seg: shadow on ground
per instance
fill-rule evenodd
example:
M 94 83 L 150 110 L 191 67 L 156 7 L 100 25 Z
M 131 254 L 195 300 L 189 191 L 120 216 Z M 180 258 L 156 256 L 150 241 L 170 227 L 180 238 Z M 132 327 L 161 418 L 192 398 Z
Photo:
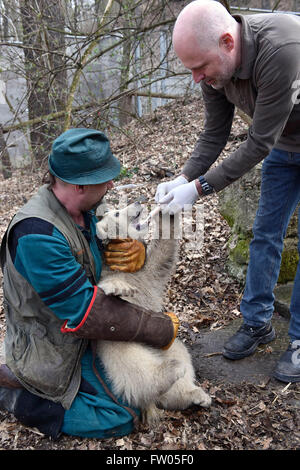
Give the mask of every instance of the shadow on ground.
M 274 314 L 272 322 L 276 332 L 276 339 L 267 345 L 260 345 L 252 356 L 240 360 L 234 361 L 224 358 L 221 353 L 225 342 L 229 337 L 237 331 L 242 322 L 242 319 L 235 320 L 225 327 L 218 330 L 212 330 L 206 329 L 202 330 L 200 339 L 192 345 L 190 350 L 197 376 L 200 380 L 207 379 L 213 382 L 222 382 L 236 384 L 244 382 L 258 384 L 264 384 L 271 378 L 272 382 L 282 388 L 284 384 L 279 382 L 271 376 L 281 353 L 286 350 L 289 341 L 288 332 L 289 321 L 278 314 Z

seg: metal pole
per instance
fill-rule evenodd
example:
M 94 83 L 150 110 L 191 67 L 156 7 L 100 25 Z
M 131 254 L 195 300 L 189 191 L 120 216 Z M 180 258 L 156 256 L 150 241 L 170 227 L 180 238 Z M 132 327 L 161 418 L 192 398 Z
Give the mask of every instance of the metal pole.
M 254 8 L 250 7 L 246 7 L 230 6 L 230 9 L 233 10 L 244 12 L 246 11 L 250 12 L 259 13 L 278 13 L 291 14 L 300 16 L 300 12 L 288 11 L 274 10 Z

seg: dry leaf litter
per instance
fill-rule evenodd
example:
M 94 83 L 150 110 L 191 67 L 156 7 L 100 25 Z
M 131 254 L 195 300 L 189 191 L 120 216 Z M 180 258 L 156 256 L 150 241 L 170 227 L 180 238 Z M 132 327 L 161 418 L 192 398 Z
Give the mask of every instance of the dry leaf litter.
M 300 449 L 299 408 L 300 389 L 297 383 L 275 391 L 269 385 L 211 383 L 203 377 L 198 377 L 199 383 L 212 395 L 213 403 L 210 409 L 194 407 L 181 412 L 165 411 L 161 422 L 152 429 L 143 424 L 129 436 L 104 440 L 76 438 L 65 436 L 56 441 L 47 438 L 37 430 L 28 428 L 18 423 L 12 415 L 0 410 L 0 449 L 79 450 L 237 450 Z M 218 211 L 218 195 L 213 195 L 197 204 L 204 204 L 204 215 L 205 227 L 203 245 L 199 251 L 186 249 L 187 239 L 180 240 L 180 257 L 165 297 L 165 309 L 173 311 L 179 316 L 181 323 L 179 336 L 188 346 L 200 337 L 202 328 L 222 328 L 239 315 L 239 305 L 243 288 L 227 275 L 225 266 L 227 253 L 226 244 L 230 235 L 230 229 Z M 121 196 L 130 202 L 138 199 L 149 205 L 154 204 L 154 195 L 158 184 L 176 176 L 191 153 L 203 123 L 203 112 L 201 98 L 178 101 L 158 109 L 150 116 L 133 120 L 120 134 L 111 134 L 112 149 L 123 165 L 122 176 L 114 186 L 133 184 L 140 186 L 120 190 L 112 190 L 107 199 L 109 204 L 118 204 Z M 11 218 L 16 212 L 36 191 L 41 184 L 42 174 L 33 172 L 29 169 L 20 169 L 15 171 L 12 178 L 5 180 L 0 176 L 1 219 L 0 233 L 2 237 Z M 237 147 L 245 137 L 246 127 L 243 121 L 236 115 L 229 141 L 220 158 L 224 157 Z M 4 338 L 5 326 L 2 306 L 0 312 L 0 340 Z M 0 293 L 1 306 L 3 296 L 1 288 Z

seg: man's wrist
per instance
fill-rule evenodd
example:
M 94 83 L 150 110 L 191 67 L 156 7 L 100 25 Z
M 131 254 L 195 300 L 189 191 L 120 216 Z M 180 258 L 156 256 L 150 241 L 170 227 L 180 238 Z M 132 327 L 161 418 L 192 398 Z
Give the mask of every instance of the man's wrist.
M 195 182 L 199 195 L 204 196 L 206 196 L 213 193 L 214 192 L 214 188 L 210 185 L 209 185 L 204 177 L 205 176 L 201 176 L 195 180 Z
M 200 182 L 198 178 L 195 181 L 195 185 L 199 195 L 200 197 L 202 194 L 202 187 Z

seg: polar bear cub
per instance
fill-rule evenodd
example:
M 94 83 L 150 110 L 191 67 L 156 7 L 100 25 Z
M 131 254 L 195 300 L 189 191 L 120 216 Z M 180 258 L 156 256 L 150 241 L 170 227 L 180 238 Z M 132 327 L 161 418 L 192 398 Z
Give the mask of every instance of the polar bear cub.
M 159 417 L 159 408 L 182 410 L 194 404 L 209 408 L 212 399 L 202 388 L 195 383 L 195 374 L 190 355 L 186 346 L 177 338 L 168 350 L 160 350 L 140 343 L 97 341 L 97 353 L 100 357 L 112 386 L 112 390 L 115 395 L 121 397 L 130 405 L 141 409 L 145 421 L 149 423 L 156 421 Z M 158 238 L 151 241 L 147 249 L 146 261 L 143 267 L 135 273 L 125 273 L 111 270 L 104 264 L 99 285 L 106 294 L 118 295 L 122 298 L 132 303 L 154 311 L 162 311 L 164 291 L 170 278 L 177 259 L 178 249 L 178 241 L 173 236 L 166 239 Z M 139 203 L 134 203 L 121 210 L 107 211 L 97 225 L 97 236 L 105 243 L 114 238 L 125 238 L 142 239 L 146 234 L 148 227 L 139 225 L 142 208 Z

